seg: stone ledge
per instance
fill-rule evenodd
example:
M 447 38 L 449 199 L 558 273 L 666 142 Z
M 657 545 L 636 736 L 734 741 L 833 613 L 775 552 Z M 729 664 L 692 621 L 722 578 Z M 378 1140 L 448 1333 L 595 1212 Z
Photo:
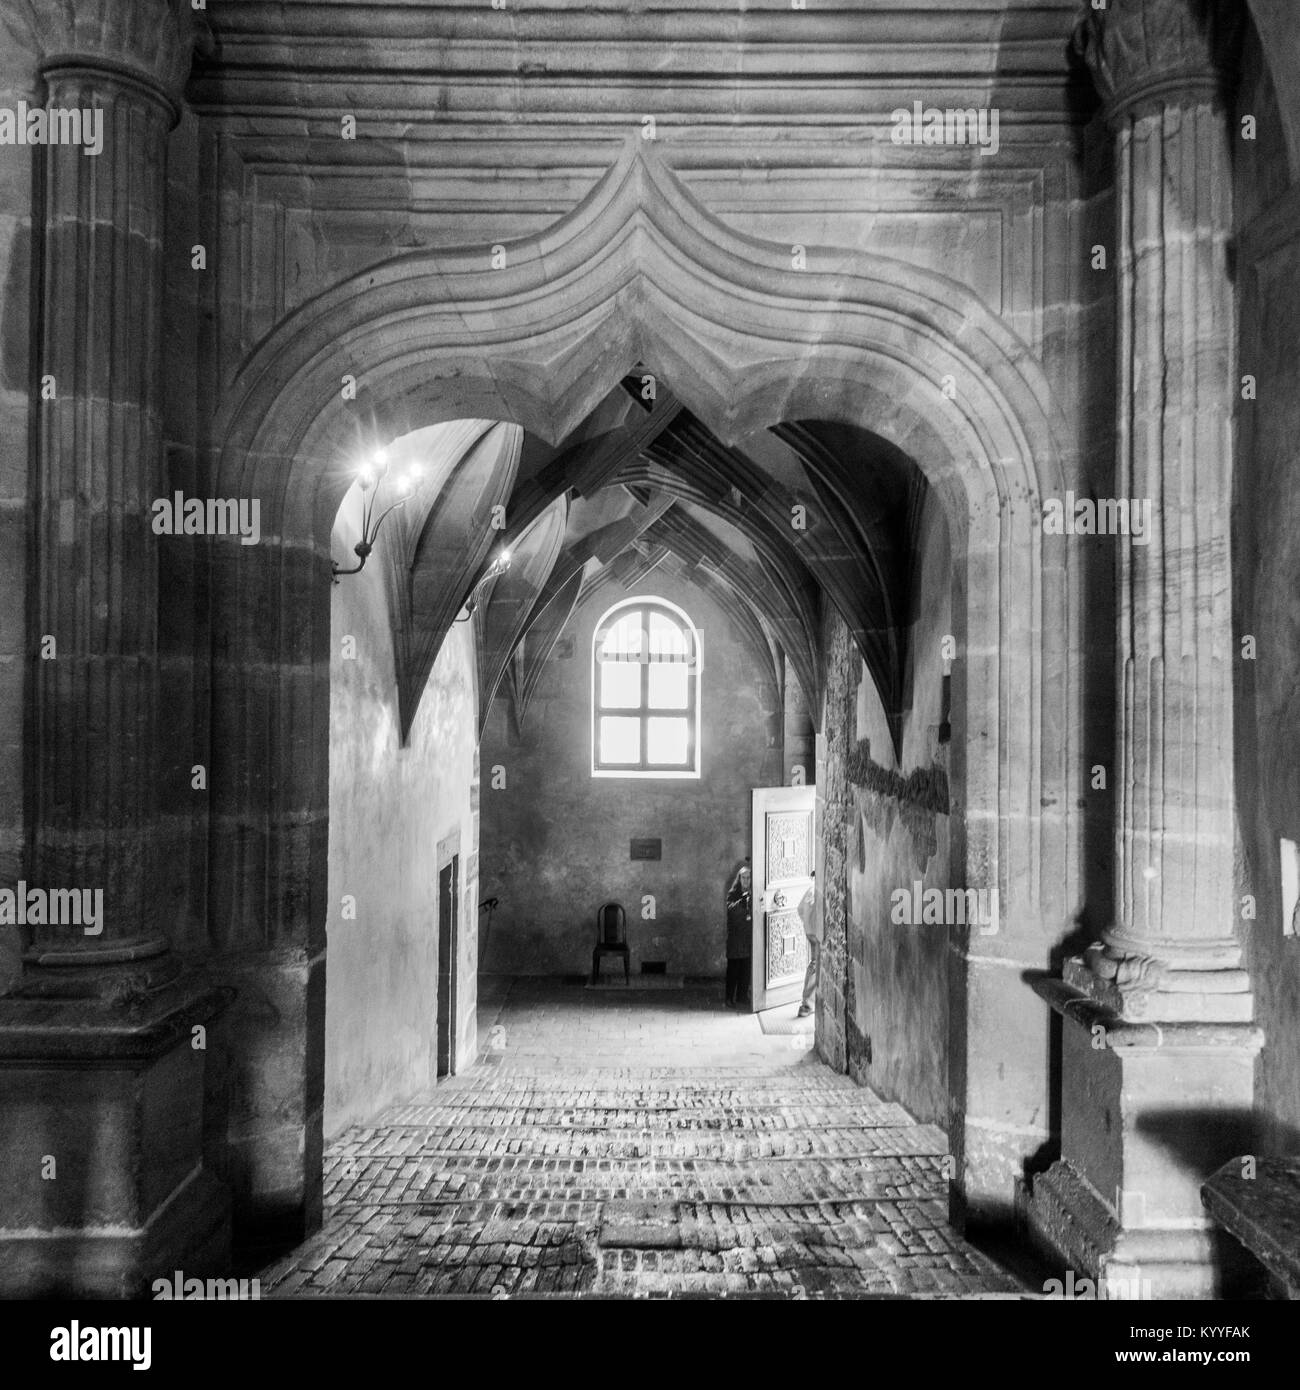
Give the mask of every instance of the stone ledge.
M 1243 1158 L 1235 1158 L 1219 1169 L 1201 1188 L 1202 1200 L 1208 1212 L 1286 1288 L 1289 1299 L 1300 1299 L 1300 1159 L 1262 1157 L 1255 1160 L 1255 1178 L 1242 1177 Z
M 125 1064 L 148 1061 L 176 1046 L 194 1025 L 209 1022 L 227 1008 L 237 993 L 232 989 L 179 981 L 133 1005 L 121 1005 L 100 999 L 0 998 L 0 1065 Z

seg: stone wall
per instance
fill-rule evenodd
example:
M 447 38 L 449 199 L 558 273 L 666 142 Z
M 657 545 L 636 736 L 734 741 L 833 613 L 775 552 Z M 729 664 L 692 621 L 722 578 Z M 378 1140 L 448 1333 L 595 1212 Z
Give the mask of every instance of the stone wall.
M 847 773 L 854 731 L 853 711 L 858 683 L 867 677 L 843 619 L 828 605 L 822 624 L 822 645 L 825 661 L 825 687 L 822 728 L 816 739 L 817 765 L 818 882 L 823 930 L 822 953 L 817 992 L 817 1051 L 828 1064 L 841 1071 L 848 1069 L 850 1056 L 848 1032 L 852 1029 L 854 980 L 848 964 L 854 931 L 847 881 L 847 850 L 851 833 L 852 805 Z
M 1252 35 L 1247 51 L 1238 115 L 1256 116 L 1258 140 L 1238 142 L 1239 374 L 1256 378 L 1256 401 L 1239 401 L 1234 546 L 1237 804 L 1241 842 L 1239 896 L 1252 895 L 1257 916 L 1239 922 L 1266 1044 L 1257 1060 L 1255 1105 L 1262 1118 L 1261 1150 L 1294 1153 L 1300 1140 L 1300 923 L 1283 921 L 1279 841 L 1300 842 L 1300 701 L 1295 674 L 1300 666 L 1300 492 L 1296 485 L 1300 403 L 1300 187 L 1290 182 L 1278 105 Z M 1242 639 L 1254 638 L 1255 659 L 1243 659 Z
M 919 589 L 909 629 L 908 709 L 903 722 L 903 757 L 897 761 L 880 699 L 837 616 L 829 621 L 826 719 L 823 740 L 827 752 L 825 773 L 819 765 L 819 796 L 825 786 L 823 817 L 828 901 L 837 896 L 842 904 L 835 917 L 847 925 L 838 942 L 828 926 L 823 991 L 824 1057 L 882 1095 L 905 1104 L 919 1119 L 946 1125 L 948 1106 L 948 929 L 938 925 L 898 925 L 891 921 L 891 893 L 920 881 L 926 888 L 951 885 L 946 744 L 939 744 L 943 685 L 942 637 L 950 632 L 950 560 L 945 526 L 933 496 L 923 516 L 918 559 Z M 835 1034 L 842 1017 L 843 1043 Z
M 610 898 L 621 901 L 627 912 L 633 971 L 644 960 L 665 961 L 670 974 L 719 975 L 725 968 L 724 890 L 750 845 L 751 789 L 781 777 L 780 749 L 766 747 L 777 706 L 773 680 L 760 666 L 761 657 L 732 630 L 723 612 L 699 590 L 653 573 L 636 592 L 657 595 L 679 605 L 702 632 L 702 772 L 699 780 L 592 778 L 590 767 L 590 654 L 594 627 L 608 607 L 634 595 L 606 585 L 578 607 L 558 644 L 572 656 L 550 658 L 528 709 L 520 744 L 509 742 L 503 699 L 494 702 L 481 745 L 482 787 L 482 894 L 500 898 L 481 968 L 491 973 L 528 974 L 580 973 L 590 971 L 596 906 Z M 631 838 L 661 838 L 661 861 L 630 861 Z M 640 917 L 645 894 L 654 897 L 654 921 Z
M 454 625 L 438 656 L 405 748 L 399 745 L 396 685 L 382 562 L 379 550 L 362 573 L 345 577 L 333 590 L 331 633 L 329 885 L 327 929 L 325 1096 L 324 1130 L 327 1135 L 433 1083 L 436 1075 L 438 945 L 438 848 L 459 853 L 461 889 L 457 1060 L 462 1067 L 473 1059 L 475 1033 L 477 892 L 472 870 L 476 847 L 471 799 L 475 751 L 475 687 L 472 625 Z M 335 558 L 342 563 L 355 539 L 354 495 L 349 494 L 332 539 Z M 355 658 L 344 655 L 347 636 L 355 640 Z

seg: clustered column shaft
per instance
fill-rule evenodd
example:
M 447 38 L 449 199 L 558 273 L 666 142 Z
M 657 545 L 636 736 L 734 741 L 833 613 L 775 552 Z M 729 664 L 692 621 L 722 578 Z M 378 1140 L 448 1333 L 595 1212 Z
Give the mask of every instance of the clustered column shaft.
M 44 70 L 48 108 L 83 112 L 83 128 L 102 118 L 102 150 L 52 142 L 44 150 L 38 372 L 40 387 L 32 566 L 35 583 L 34 746 L 31 887 L 102 891 L 102 914 L 93 932 L 74 922 L 33 924 L 28 961 L 38 966 L 93 965 L 154 955 L 166 950 L 150 871 L 157 820 L 157 558 L 148 507 L 162 491 L 161 361 L 166 141 L 177 109 L 159 86 L 95 56 L 57 59 Z
M 1246 1008 L 1247 983 L 1234 934 L 1230 542 L 1233 294 L 1227 258 L 1233 211 L 1228 115 L 1219 73 L 1234 26 L 1212 14 L 1204 24 L 1183 0 L 1158 0 L 1123 6 L 1085 28 L 1085 50 L 1108 103 L 1116 154 L 1118 386 L 1116 497 L 1150 509 L 1147 537 L 1121 536 L 1117 563 L 1118 787 L 1115 839 L 1115 924 L 1090 959 L 1095 983 L 1125 1015 L 1188 1019 L 1172 996 L 1237 995 Z

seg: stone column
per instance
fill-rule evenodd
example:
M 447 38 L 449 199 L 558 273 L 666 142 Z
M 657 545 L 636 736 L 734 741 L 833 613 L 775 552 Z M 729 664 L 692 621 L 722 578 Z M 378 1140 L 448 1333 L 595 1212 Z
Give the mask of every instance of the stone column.
M 228 1200 L 202 1163 L 205 1030 L 224 997 L 182 973 L 167 953 L 166 922 L 160 922 L 153 868 L 158 822 L 158 558 L 149 504 L 165 492 L 161 433 L 163 262 L 166 148 L 189 67 L 192 41 L 188 0 L 34 0 L 27 11 L 36 78 L 44 82 L 49 141 L 31 152 L 37 165 L 39 286 L 35 343 L 34 461 L 30 499 L 31 671 L 27 759 L 32 831 L 23 881 L 28 889 L 102 895 L 96 919 L 30 925 L 20 988 L 0 1003 L 0 1107 L 11 1119 L 0 1142 L 0 1294 L 136 1295 L 155 1272 L 212 1268 L 228 1247 Z
M 168 943 L 157 917 L 152 860 L 157 834 L 157 545 L 150 528 L 150 502 L 165 493 L 161 441 L 160 360 L 166 141 L 177 114 L 180 32 L 168 17 L 174 43 L 160 55 L 123 51 L 68 52 L 77 34 L 55 35 L 60 51 L 43 65 L 49 109 L 91 113 L 103 146 L 97 155 L 75 145 L 48 145 L 40 152 L 44 196 L 38 370 L 43 389 L 38 416 L 31 571 L 36 579 L 34 641 L 44 647 L 34 664 L 33 835 L 29 879 L 32 887 L 102 889 L 103 916 L 91 934 L 80 925 L 35 925 L 26 959 L 39 968 L 73 967 L 82 971 L 161 955 Z
M 1114 0 L 1106 10 L 1089 10 L 1076 36 L 1103 98 L 1115 145 L 1118 405 L 1114 497 L 1146 509 L 1149 534 L 1117 536 L 1117 724 L 1114 918 L 1102 941 L 1065 966 L 1064 982 L 1045 991 L 1063 1014 L 1062 1162 L 1034 1183 L 1034 1222 L 1080 1268 L 1163 1295 L 1192 1296 L 1214 1291 L 1212 1238 L 1199 1198 L 1199 1182 L 1237 1150 L 1233 1123 L 1250 1109 L 1256 1035 L 1252 997 L 1235 930 L 1230 516 L 1232 451 L 1234 304 L 1227 257 L 1232 225 L 1230 105 L 1238 6 L 1179 0 Z
M 1117 498 L 1150 500 L 1153 534 L 1146 545 L 1120 538 L 1117 563 L 1118 718 L 1115 924 L 1089 962 L 1106 1001 L 1134 1016 L 1156 1019 L 1250 1019 L 1250 997 L 1234 931 L 1231 622 L 1229 537 L 1233 411 L 1233 293 L 1227 262 L 1233 203 L 1227 108 L 1215 57 L 1229 39 L 1221 22 L 1203 31 L 1190 0 L 1130 1 L 1086 28 L 1086 53 L 1106 98 L 1116 145 L 1118 324 Z

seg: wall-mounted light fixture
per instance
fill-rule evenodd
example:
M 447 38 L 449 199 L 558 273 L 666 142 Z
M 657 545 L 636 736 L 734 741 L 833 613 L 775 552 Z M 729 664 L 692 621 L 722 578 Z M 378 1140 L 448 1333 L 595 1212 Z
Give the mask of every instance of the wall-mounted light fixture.
M 415 485 L 423 474 L 419 465 L 413 465 L 394 480 L 399 496 L 373 521 L 373 515 L 381 484 L 389 474 L 389 461 L 386 449 L 381 449 L 358 471 L 357 482 L 363 496 L 362 536 L 353 549 L 358 558 L 358 565 L 345 569 L 334 562 L 332 569 L 335 584 L 341 575 L 357 573 L 364 567 L 366 560 L 372 551 L 381 526 L 391 512 L 404 505 Z
M 503 549 L 496 554 L 489 566 L 474 585 L 463 609 L 463 616 L 458 616 L 454 621 L 458 623 L 468 621 L 473 615 L 478 605 L 480 591 L 484 586 L 510 569 L 511 557 L 509 550 Z

